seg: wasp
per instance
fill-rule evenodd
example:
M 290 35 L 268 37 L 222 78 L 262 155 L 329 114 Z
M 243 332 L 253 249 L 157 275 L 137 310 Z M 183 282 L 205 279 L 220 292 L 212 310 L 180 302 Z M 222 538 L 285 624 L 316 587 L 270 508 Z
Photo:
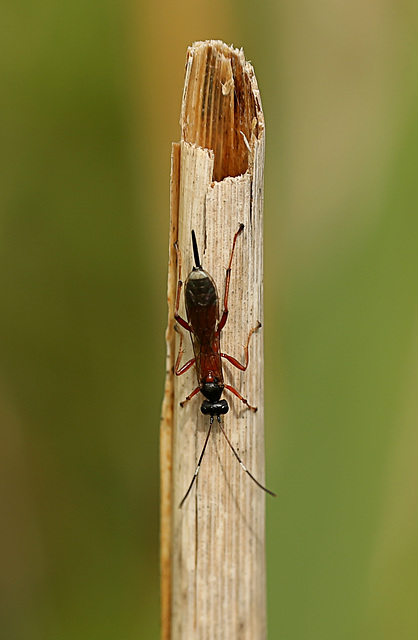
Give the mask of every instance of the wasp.
M 209 427 L 193 478 L 179 506 L 181 508 L 188 496 L 198 475 L 215 418 L 216 417 L 219 427 L 234 455 L 243 469 L 261 489 L 273 496 L 277 495 L 260 484 L 245 466 L 229 439 L 223 427 L 220 416 L 225 414 L 230 410 L 227 400 L 221 397 L 225 389 L 236 396 L 250 410 L 256 413 L 257 407 L 250 405 L 247 399 L 242 396 L 238 390 L 224 382 L 221 359 L 225 359 L 241 371 L 246 371 L 249 361 L 249 345 L 251 337 L 261 326 L 260 322 L 250 330 L 244 350 L 245 356 L 245 364 L 240 363 L 236 358 L 220 351 L 220 336 L 228 318 L 228 301 L 232 264 L 237 239 L 244 230 L 242 222 L 234 236 L 226 275 L 222 314 L 219 320 L 219 301 L 216 284 L 210 274 L 203 269 L 200 260 L 195 233 L 192 230 L 192 245 L 195 265 L 184 283 L 184 295 L 187 321 L 179 315 L 180 298 L 183 285 L 181 278 L 182 264 L 181 253 L 177 243 L 174 245 L 177 255 L 179 275 L 174 315 L 176 322 L 175 328 L 180 334 L 180 342 L 179 351 L 174 370 L 177 376 L 182 375 L 194 365 L 196 370 L 198 385 L 180 404 L 182 407 L 200 392 L 204 397 L 200 408 L 202 413 L 211 417 Z M 194 357 L 181 366 L 181 360 L 184 353 L 183 347 L 183 334 L 178 325 L 190 333 L 194 353 Z

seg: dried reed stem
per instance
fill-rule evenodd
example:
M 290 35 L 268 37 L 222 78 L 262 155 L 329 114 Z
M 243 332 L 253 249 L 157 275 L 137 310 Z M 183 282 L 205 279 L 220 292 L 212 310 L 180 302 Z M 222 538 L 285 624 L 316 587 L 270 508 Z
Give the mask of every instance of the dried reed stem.
M 254 71 L 241 52 L 218 41 L 196 42 L 188 51 L 181 115 L 182 138 L 180 144 L 173 145 L 171 188 L 171 223 L 168 291 L 169 315 L 167 334 L 167 375 L 161 427 L 161 516 L 162 640 L 263 640 L 266 636 L 265 570 L 264 522 L 265 518 L 265 495 L 242 470 L 218 427 L 214 426 L 195 486 L 181 510 L 178 506 L 191 480 L 207 433 L 209 418 L 200 414 L 201 393 L 182 408 L 178 404 L 198 385 L 194 366 L 182 376 L 174 377 L 173 368 L 176 355 L 173 315 L 178 274 L 173 244 L 177 240 L 182 252 L 184 281 L 192 266 L 191 230 L 195 229 L 203 267 L 216 281 L 222 308 L 225 278 L 233 236 L 241 222 L 246 227 L 238 239 L 233 262 L 229 299 L 229 318 L 221 336 L 221 349 L 241 361 L 248 333 L 263 317 L 263 220 L 264 120 Z M 264 482 L 263 333 L 261 328 L 251 337 L 249 367 L 244 373 L 226 363 L 224 367 L 225 382 L 235 387 L 259 410 L 255 413 L 249 410 L 232 394 L 224 392 L 231 408 L 223 421 L 224 428 L 244 463 L 258 480 Z M 185 334 L 183 363 L 193 356 L 190 338 Z M 186 317 L 182 299 L 180 314 Z

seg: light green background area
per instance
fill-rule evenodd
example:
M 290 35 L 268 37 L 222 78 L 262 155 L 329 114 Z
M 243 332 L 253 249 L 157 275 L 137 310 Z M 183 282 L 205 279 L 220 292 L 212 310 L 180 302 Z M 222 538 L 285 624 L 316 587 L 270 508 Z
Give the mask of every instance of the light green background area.
M 242 47 L 255 66 L 267 123 L 265 202 L 265 296 L 267 485 L 278 492 L 277 500 L 267 499 L 267 548 L 270 640 L 416 640 L 418 633 L 418 11 L 413 2 L 274 2 L 118 3 L 74 2 L 4 2 L 0 10 L 0 361 L 1 492 L 0 637 L 9 640 L 157 639 L 159 631 L 158 558 L 158 427 L 164 377 L 164 344 L 171 142 L 180 139 L 178 124 L 186 48 L 194 39 L 217 38 Z

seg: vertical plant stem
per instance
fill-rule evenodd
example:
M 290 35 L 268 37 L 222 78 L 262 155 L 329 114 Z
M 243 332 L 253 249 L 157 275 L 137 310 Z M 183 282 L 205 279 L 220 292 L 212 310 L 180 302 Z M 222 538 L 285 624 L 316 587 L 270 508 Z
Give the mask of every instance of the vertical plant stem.
M 177 508 L 193 476 L 209 425 L 209 418 L 200 413 L 201 393 L 182 408 L 179 404 L 198 384 L 194 367 L 182 376 L 174 376 L 173 369 L 176 356 L 173 313 L 178 273 L 172 244 L 177 241 L 182 252 L 184 282 L 193 265 L 191 230 L 195 231 L 203 267 L 217 282 L 221 312 L 223 306 L 225 279 L 233 237 L 241 222 L 245 228 L 237 240 L 232 269 L 229 296 L 229 317 L 221 336 L 221 350 L 244 363 L 244 349 L 249 331 L 263 320 L 263 208 L 264 120 L 254 71 L 242 52 L 217 41 L 194 43 L 188 52 L 181 116 L 182 136 L 180 144 L 173 147 L 169 279 L 169 320 L 167 332 L 167 377 L 161 426 L 162 504 L 161 508 L 162 640 L 263 640 L 266 636 L 265 570 L 264 522 L 265 518 L 265 495 L 242 470 L 215 421 L 195 485 L 182 509 Z M 226 362 L 224 369 L 225 383 L 236 388 L 258 411 L 252 412 L 234 395 L 224 390 L 231 410 L 223 419 L 223 427 L 245 465 L 260 482 L 264 483 L 263 332 L 262 328 L 253 334 L 249 348 L 249 366 L 243 373 Z M 183 362 L 193 357 L 190 338 L 185 334 Z M 185 319 L 184 303 L 181 298 L 180 313 Z

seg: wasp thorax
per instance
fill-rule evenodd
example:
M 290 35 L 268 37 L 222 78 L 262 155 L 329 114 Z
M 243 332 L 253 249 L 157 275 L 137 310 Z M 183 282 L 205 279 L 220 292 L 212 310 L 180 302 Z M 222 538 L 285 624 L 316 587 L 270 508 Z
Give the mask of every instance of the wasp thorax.
M 201 391 L 204 396 L 211 402 L 215 402 L 219 400 L 222 394 L 223 390 L 223 385 L 221 386 L 217 381 L 212 381 L 210 382 L 204 382 L 201 387 Z

